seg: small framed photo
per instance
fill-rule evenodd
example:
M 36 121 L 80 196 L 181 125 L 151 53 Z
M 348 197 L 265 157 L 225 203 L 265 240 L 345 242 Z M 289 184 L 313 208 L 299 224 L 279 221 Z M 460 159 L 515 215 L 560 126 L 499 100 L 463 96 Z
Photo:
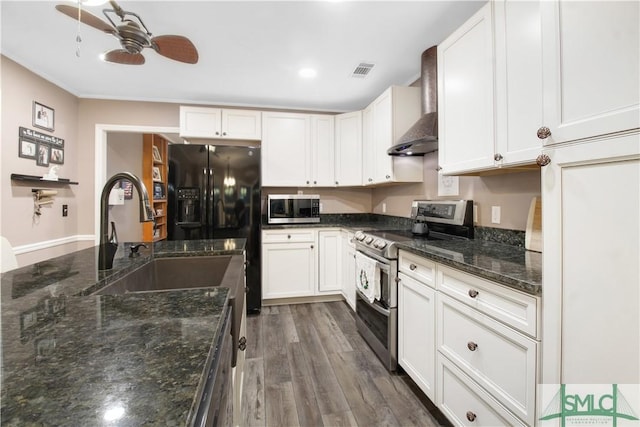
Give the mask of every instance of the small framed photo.
M 49 166 L 50 158 L 50 146 L 45 144 L 38 143 L 37 147 L 37 151 L 36 164 L 39 166 Z
M 54 124 L 55 122 L 55 114 L 54 109 L 51 108 L 35 101 L 33 103 L 33 126 L 47 130 L 53 132 L 55 128 Z
M 37 144 L 36 142 L 21 138 L 19 141 L 19 157 L 31 159 L 36 159 L 37 148 Z
M 164 199 L 165 197 L 165 193 L 163 184 L 159 182 L 155 182 L 154 184 L 153 193 L 153 198 L 156 199 Z
M 152 177 L 153 181 L 157 181 L 160 182 L 162 181 L 161 173 L 159 167 L 153 167 L 152 172 Z
M 57 164 L 64 164 L 64 150 L 60 148 L 51 147 L 50 159 L 50 163 Z
M 162 163 L 162 158 L 159 150 L 158 147 L 154 146 L 152 148 L 153 157 L 153 161 L 158 163 Z

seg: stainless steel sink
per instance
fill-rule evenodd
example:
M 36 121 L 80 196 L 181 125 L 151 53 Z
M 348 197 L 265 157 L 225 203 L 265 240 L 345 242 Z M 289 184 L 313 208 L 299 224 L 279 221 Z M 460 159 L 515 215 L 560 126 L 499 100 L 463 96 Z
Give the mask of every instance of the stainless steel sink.
M 130 273 L 95 293 L 97 295 L 107 295 L 122 294 L 130 292 L 151 292 L 221 286 L 231 260 L 233 256 L 204 256 L 202 257 L 191 257 L 157 258 Z
M 97 291 L 92 295 L 116 295 L 137 292 L 161 292 L 223 286 L 230 289 L 229 297 L 232 308 L 232 335 L 235 343 L 233 347 L 232 366 L 236 363 L 240 329 L 243 313 L 245 309 L 245 273 L 244 256 L 239 255 L 231 256 L 209 256 L 187 257 L 156 258 L 105 287 Z

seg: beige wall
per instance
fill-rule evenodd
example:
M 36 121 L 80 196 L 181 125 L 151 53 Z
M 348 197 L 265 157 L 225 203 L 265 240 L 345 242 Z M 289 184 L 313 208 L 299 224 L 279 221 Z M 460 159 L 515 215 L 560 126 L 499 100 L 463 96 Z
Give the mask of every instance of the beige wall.
M 84 214 L 76 196 L 85 183 L 78 169 L 78 140 L 77 135 L 78 99 L 74 96 L 22 67 L 4 56 L 0 56 L 1 77 L 1 153 L 2 175 L 0 181 L 0 197 L 2 214 L 0 224 L 0 233 L 8 239 L 14 247 L 66 238 L 80 234 L 77 226 L 79 217 Z M 24 127 L 64 139 L 65 162 L 59 167 L 58 176 L 76 181 L 80 181 L 80 185 L 59 186 L 50 184 L 12 182 L 9 177 L 11 173 L 41 176 L 48 172 L 49 167 L 37 166 L 35 160 L 18 158 L 18 135 L 19 127 Z M 55 110 L 55 131 L 51 132 L 36 128 L 32 124 L 32 101 L 37 101 Z M 59 191 L 53 204 L 42 208 L 42 215 L 34 220 L 32 188 L 50 188 Z M 53 249 L 37 251 L 18 256 L 19 265 L 23 265 L 50 257 L 49 253 L 73 251 L 77 247 L 75 243 Z M 68 204 L 69 216 L 62 218 L 62 204 Z
M 481 177 L 459 177 L 459 184 L 460 195 L 456 197 L 438 197 L 437 172 L 437 152 L 424 155 L 424 182 L 419 184 L 401 185 L 378 188 L 372 191 L 372 213 L 382 213 L 382 204 L 386 202 L 387 214 L 409 217 L 411 201 L 415 199 L 472 199 L 478 210 L 478 220 L 477 225 L 491 227 L 518 230 L 525 230 L 527 217 L 530 204 L 532 197 L 540 195 L 540 171 L 511 173 Z M 491 206 L 501 206 L 501 224 L 491 224 Z
M 142 168 L 143 134 L 138 133 L 116 132 L 108 133 L 107 146 L 107 177 L 112 177 L 116 172 L 126 171 L 130 172 L 139 177 L 142 177 Z M 132 199 L 125 200 L 123 205 L 115 205 L 109 207 L 109 220 L 115 222 L 119 242 L 135 242 L 142 241 L 143 224 L 139 222 L 139 208 L 138 195 L 134 194 Z M 132 191 L 136 194 L 136 189 Z

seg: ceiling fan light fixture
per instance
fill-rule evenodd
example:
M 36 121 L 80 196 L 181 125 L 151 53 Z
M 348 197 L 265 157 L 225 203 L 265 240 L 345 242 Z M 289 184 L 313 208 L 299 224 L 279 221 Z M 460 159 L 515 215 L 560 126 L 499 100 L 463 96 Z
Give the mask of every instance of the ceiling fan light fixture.
M 104 4 L 107 3 L 107 0 L 81 0 L 81 4 L 84 6 L 99 6 Z

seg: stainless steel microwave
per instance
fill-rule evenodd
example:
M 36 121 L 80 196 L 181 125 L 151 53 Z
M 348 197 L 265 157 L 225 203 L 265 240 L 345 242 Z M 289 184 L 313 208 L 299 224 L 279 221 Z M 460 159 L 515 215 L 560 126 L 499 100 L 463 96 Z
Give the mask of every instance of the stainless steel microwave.
M 268 195 L 268 210 L 267 215 L 269 224 L 306 223 L 320 223 L 320 195 Z

